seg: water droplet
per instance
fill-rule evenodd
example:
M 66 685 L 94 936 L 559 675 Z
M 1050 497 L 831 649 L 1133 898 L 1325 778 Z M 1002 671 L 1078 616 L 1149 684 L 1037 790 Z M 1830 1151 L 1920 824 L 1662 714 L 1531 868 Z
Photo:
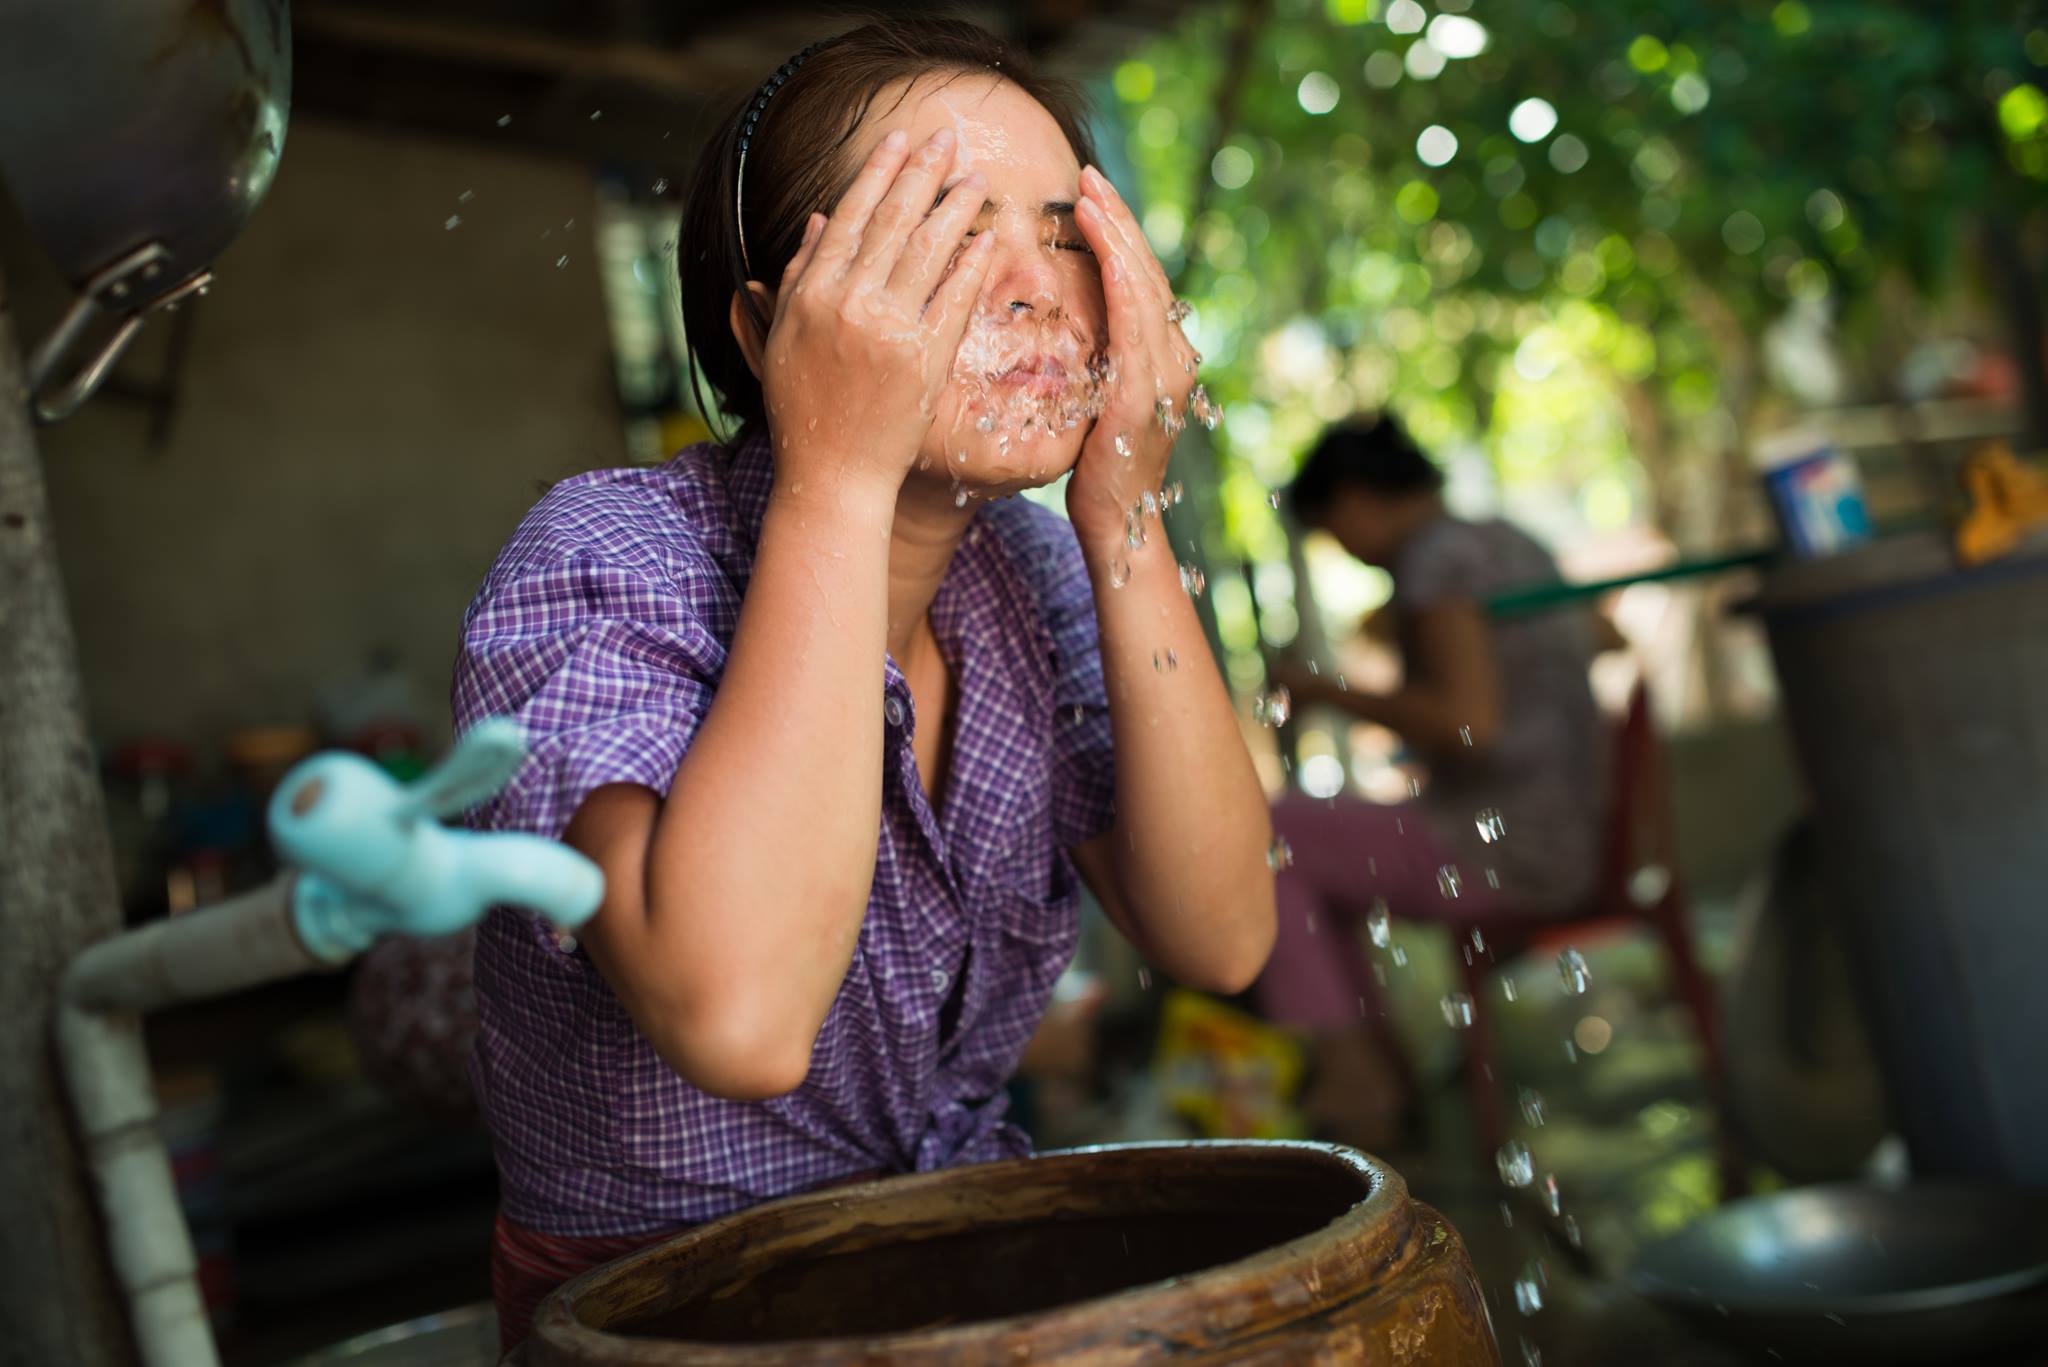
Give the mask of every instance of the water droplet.
M 1170 648 L 1162 652 L 1154 651 L 1153 661 L 1156 672 L 1172 672 L 1177 670 L 1178 664 L 1176 653 Z
M 652 192 L 657 195 L 665 194 L 669 187 L 669 181 L 665 178 L 657 178 L 653 184 L 652 188 Z
M 1524 1316 L 1537 1314 L 1544 1307 L 1544 1295 L 1547 1288 L 1547 1272 L 1540 1260 L 1531 1259 L 1525 1266 L 1515 1284 L 1515 1295 L 1517 1307 Z
M 1582 995 L 1588 990 L 1590 983 L 1590 972 L 1584 956 L 1574 947 L 1567 946 L 1558 956 L 1557 963 L 1560 978 L 1566 991 L 1571 995 Z
M 1575 1249 L 1583 1248 L 1583 1238 L 1581 1230 L 1575 1216 L 1567 1215 L 1564 1219 L 1564 1230 L 1568 1243 Z
M 1140 506 L 1144 514 L 1149 515 L 1155 514 L 1158 510 L 1158 505 L 1154 493 L 1148 489 L 1143 492 L 1139 501 Z
M 459 226 L 463 221 L 459 214 L 450 214 L 444 222 L 444 230 L 452 231 Z
M 1457 899 L 1462 891 L 1462 880 L 1458 869 L 1452 865 L 1444 865 L 1438 869 L 1438 883 L 1440 894 L 1447 899 Z
M 1072 710 L 1072 719 L 1075 724 L 1081 723 L 1084 717 L 1084 708 L 1080 705 L 1075 705 Z
M 1473 950 L 1478 953 L 1485 953 L 1486 947 L 1483 930 L 1478 927 L 1472 927 L 1470 934 Z
M 964 508 L 968 501 L 968 492 L 963 488 L 956 491 L 954 499 L 954 505 L 958 508 Z
M 1474 744 L 1470 725 L 1461 725 L 1458 729 L 1460 738 L 1463 745 L 1469 748 Z
M 1484 870 L 1486 882 L 1491 889 L 1498 890 L 1501 885 L 1497 869 L 1490 867 Z
M 1545 1174 L 1540 1190 L 1545 1208 L 1553 1218 L 1562 1214 L 1561 1194 L 1555 1174 Z
M 1129 522 L 1127 526 L 1125 542 L 1127 549 L 1137 550 L 1144 544 L 1146 539 L 1141 527 L 1136 522 Z
M 1503 974 L 1501 978 L 1504 998 L 1508 1003 L 1514 1003 L 1518 998 L 1518 990 L 1512 976 Z
M 1501 1181 L 1508 1187 L 1518 1189 L 1527 1188 L 1534 1180 L 1533 1156 L 1527 1146 L 1520 1141 L 1511 1139 L 1497 1151 L 1497 1165 Z
M 1176 436 L 1185 427 L 1185 420 L 1176 413 L 1172 396 L 1162 395 L 1155 402 L 1155 415 L 1161 428 L 1170 436 Z
M 977 421 L 975 425 L 978 432 L 987 433 L 993 431 L 995 424 L 995 420 L 992 414 L 983 414 Z
M 1117 433 L 1114 439 L 1114 448 L 1119 456 L 1129 459 L 1133 454 L 1133 446 L 1127 433 Z
M 1390 960 L 1396 968 L 1406 967 L 1408 960 L 1404 946 L 1396 945 L 1390 949 Z
M 1267 497 L 1267 504 L 1271 509 L 1278 510 L 1281 504 L 1281 495 L 1279 491 L 1271 491 Z
M 1147 967 L 1140 966 L 1137 973 L 1138 981 L 1141 990 L 1149 990 L 1151 983 L 1151 976 Z
M 1284 837 L 1277 837 L 1268 852 L 1267 859 L 1269 867 L 1277 871 L 1292 867 L 1294 860 L 1293 852 L 1289 843 Z
M 1189 399 L 1189 407 L 1196 419 L 1200 421 L 1205 429 L 1213 431 L 1222 421 L 1222 410 L 1207 393 L 1205 386 L 1197 384 L 1191 392 Z
M 1193 311 L 1192 306 L 1184 300 L 1176 299 L 1167 307 L 1166 320 L 1169 324 L 1179 324 L 1192 315 Z
M 1512 1208 L 1506 1200 L 1502 1200 L 1499 1204 L 1504 1226 L 1510 1229 L 1514 1227 Z
M 1256 699 L 1254 705 L 1254 719 L 1264 725 L 1275 728 L 1284 726 L 1291 715 L 1291 694 L 1283 685 Z
M 459 193 L 457 197 L 458 203 L 467 203 L 474 199 L 474 191 L 466 189 Z
M 1190 596 L 1199 597 L 1204 591 L 1206 584 L 1205 576 L 1197 565 L 1185 564 L 1179 567 L 1182 587 Z
M 510 125 L 512 118 L 508 113 L 500 116 L 496 122 L 498 127 L 502 128 Z
M 1542 1361 L 1542 1355 L 1540 1349 L 1525 1335 L 1521 1335 L 1519 1341 L 1519 1345 L 1524 1367 L 1541 1367 Z
M 602 109 L 597 109 L 592 111 L 589 117 L 591 121 L 595 122 L 602 118 Z
M 1533 1128 L 1539 1128 L 1544 1125 L 1546 1117 L 1545 1111 L 1546 1105 L 1543 1095 L 1535 1089 L 1525 1087 L 1518 1090 L 1518 1103 L 1524 1122 Z
M 569 259 L 567 254 L 559 256 L 555 264 L 557 269 L 565 268 L 568 263 Z
M 1384 898 L 1375 898 L 1369 910 L 1366 922 L 1371 942 L 1377 948 L 1386 949 L 1391 942 L 1391 919 L 1388 904 Z
M 1495 808 L 1485 808 L 1475 813 L 1475 825 L 1482 842 L 1489 844 L 1498 843 L 1504 836 L 1504 822 L 1500 811 Z
M 1474 1002 L 1470 995 L 1460 990 L 1445 995 L 1441 1000 L 1440 1006 L 1446 1022 L 1451 1028 L 1460 1030 L 1470 1028 L 1474 1022 Z
M 1111 588 L 1121 588 L 1129 582 L 1130 576 L 1130 567 L 1128 562 L 1120 558 L 1113 557 L 1109 567 Z
M 967 451 L 963 449 L 956 453 L 956 462 L 964 464 L 967 459 Z

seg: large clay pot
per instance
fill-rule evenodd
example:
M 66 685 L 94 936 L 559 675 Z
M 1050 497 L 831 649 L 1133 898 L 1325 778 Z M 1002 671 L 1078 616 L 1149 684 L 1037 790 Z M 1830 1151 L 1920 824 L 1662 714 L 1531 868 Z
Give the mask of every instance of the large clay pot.
M 528 1367 L 822 1367 L 826 1364 L 1177 1364 L 1443 1364 L 1447 1367 L 1494 1367 L 1499 1361 L 1485 1304 L 1459 1237 L 1434 1210 L 1410 1200 L 1401 1177 L 1361 1153 L 1333 1146 L 1284 1141 L 1110 1146 L 904 1177 L 783 1199 L 710 1224 L 576 1278 L 542 1302 L 524 1353 Z

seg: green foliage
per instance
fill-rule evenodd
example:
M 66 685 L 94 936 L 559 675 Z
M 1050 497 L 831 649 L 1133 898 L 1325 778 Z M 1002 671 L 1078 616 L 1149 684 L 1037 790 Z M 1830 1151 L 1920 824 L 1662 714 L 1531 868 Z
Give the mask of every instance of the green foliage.
M 1725 460 L 1758 398 L 1755 353 L 1763 328 L 1798 301 L 1826 306 L 1849 334 L 1880 325 L 1873 292 L 1892 275 L 1931 295 L 1968 282 L 1969 228 L 1985 208 L 2023 220 L 2048 205 L 2048 38 L 2039 3 L 1703 0 L 1436 0 L 1279 0 L 1252 53 L 1232 128 L 1215 126 L 1237 11 L 1204 7 L 1115 72 L 1149 236 L 1193 304 L 1208 383 L 1232 414 L 1223 434 L 1225 530 L 1243 552 L 1271 553 L 1275 531 L 1265 497 L 1321 424 L 1358 407 L 1394 404 L 1427 444 L 1477 443 L 1509 490 L 1540 484 L 1578 489 L 1578 515 L 1594 525 L 1669 506 L 1686 461 Z

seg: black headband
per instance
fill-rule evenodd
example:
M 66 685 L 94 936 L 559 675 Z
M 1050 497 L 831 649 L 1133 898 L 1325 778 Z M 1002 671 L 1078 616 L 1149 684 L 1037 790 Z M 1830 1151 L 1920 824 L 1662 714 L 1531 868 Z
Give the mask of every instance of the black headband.
M 811 45 L 785 62 L 764 81 L 747 108 L 741 124 L 738 145 L 738 161 L 735 178 L 735 223 L 744 266 L 751 277 L 751 264 L 744 233 L 743 209 L 743 182 L 745 162 L 752 138 L 768 103 L 802 63 L 831 40 L 823 40 Z

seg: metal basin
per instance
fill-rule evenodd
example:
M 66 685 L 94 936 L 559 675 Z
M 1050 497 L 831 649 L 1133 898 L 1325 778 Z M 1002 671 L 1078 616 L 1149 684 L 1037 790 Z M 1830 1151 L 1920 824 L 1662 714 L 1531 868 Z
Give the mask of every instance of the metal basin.
M 2048 1341 L 2048 1191 L 1962 1181 L 1926 1181 L 1893 1191 L 1850 1183 L 1821 1186 L 1734 1202 L 1641 1253 L 1629 1277 L 1636 1291 L 1695 1321 L 1701 1331 L 1786 1357 L 1867 1363 L 1962 1362 Z

